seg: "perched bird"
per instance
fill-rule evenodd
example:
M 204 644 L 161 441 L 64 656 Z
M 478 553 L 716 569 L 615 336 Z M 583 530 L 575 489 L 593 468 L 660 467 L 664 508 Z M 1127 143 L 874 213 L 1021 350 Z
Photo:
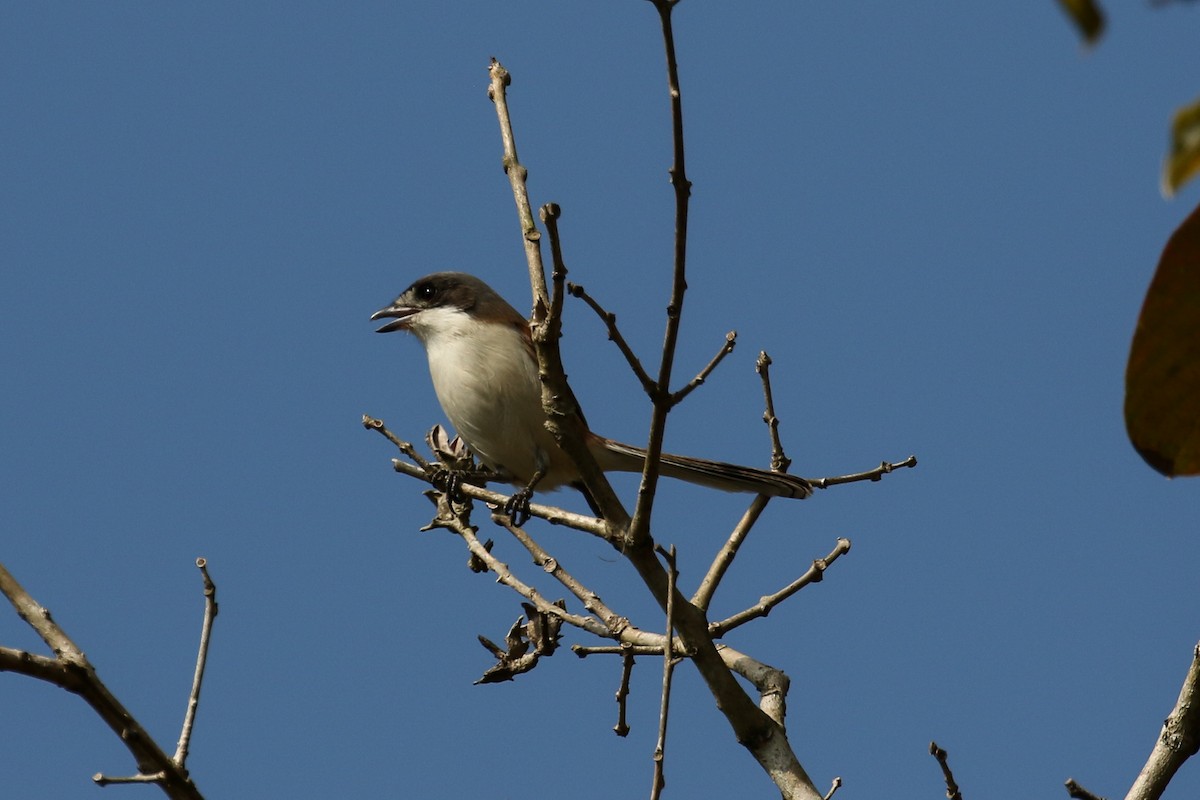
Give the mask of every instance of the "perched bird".
M 424 346 L 436 395 L 451 425 L 484 465 L 523 489 L 521 500 L 526 504 L 534 488 L 551 489 L 571 484 L 585 493 L 577 469 L 546 428 L 536 359 L 528 321 L 482 280 L 463 272 L 439 272 L 420 278 L 390 304 L 371 315 L 372 320 L 391 319 L 376 332 L 411 331 Z M 804 499 L 812 493 L 811 485 L 801 478 L 783 473 L 664 453 L 659 464 L 662 475 L 725 491 Z M 603 471 L 641 472 L 647 451 L 587 431 L 587 445 Z

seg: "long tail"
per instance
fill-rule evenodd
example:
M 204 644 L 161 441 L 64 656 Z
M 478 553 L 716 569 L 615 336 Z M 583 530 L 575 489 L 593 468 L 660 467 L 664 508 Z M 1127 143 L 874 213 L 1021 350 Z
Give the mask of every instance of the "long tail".
M 812 486 L 806 480 L 789 474 L 702 459 L 663 453 L 660 462 L 660 473 L 665 476 L 724 491 L 760 494 L 775 497 L 803 499 L 812 495 Z M 597 438 L 603 449 L 595 455 L 604 470 L 639 472 L 643 469 L 646 453 L 644 449 L 607 439 Z

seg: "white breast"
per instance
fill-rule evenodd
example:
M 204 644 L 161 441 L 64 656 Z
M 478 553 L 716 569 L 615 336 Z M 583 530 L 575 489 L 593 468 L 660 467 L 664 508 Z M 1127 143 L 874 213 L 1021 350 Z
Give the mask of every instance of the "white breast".
M 457 432 L 487 467 L 511 475 L 515 483 L 528 483 L 537 469 L 550 467 L 550 461 L 560 462 L 560 453 L 545 427 L 536 368 L 520 331 L 509 326 L 481 323 L 459 309 L 438 308 L 422 310 L 410 327 L 425 345 L 435 391 L 445 414 Z M 566 476 L 549 475 L 540 485 L 545 490 L 566 481 Z

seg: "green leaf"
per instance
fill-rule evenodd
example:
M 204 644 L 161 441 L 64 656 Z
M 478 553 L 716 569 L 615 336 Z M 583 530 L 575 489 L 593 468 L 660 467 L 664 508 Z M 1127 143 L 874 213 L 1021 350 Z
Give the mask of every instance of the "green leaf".
M 1093 0 L 1059 0 L 1060 4 L 1075 23 L 1087 43 L 1091 44 L 1098 40 L 1105 26 L 1105 20 L 1102 10 Z
M 1133 446 L 1151 467 L 1169 477 L 1200 474 L 1200 210 L 1198 206 L 1172 235 L 1164 249 L 1143 305 L 1134 335 L 1126 373 L 1125 414 L 1126 427 Z
M 1177 111 L 1172 125 L 1171 150 L 1164 164 L 1163 185 L 1163 193 L 1169 197 L 1173 196 L 1183 184 L 1200 172 L 1200 100 L 1190 105 L 1182 107 Z

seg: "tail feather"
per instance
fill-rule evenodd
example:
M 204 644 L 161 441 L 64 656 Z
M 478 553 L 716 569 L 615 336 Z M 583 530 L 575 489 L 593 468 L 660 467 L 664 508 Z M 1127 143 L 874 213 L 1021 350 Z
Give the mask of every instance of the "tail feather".
M 784 473 L 702 459 L 663 453 L 660 458 L 660 473 L 665 476 L 728 492 L 739 492 L 800 499 L 806 498 L 812 494 L 812 485 L 802 478 Z M 644 468 L 646 451 L 641 448 L 603 438 L 603 453 L 597 453 L 597 459 L 604 470 L 639 472 Z

